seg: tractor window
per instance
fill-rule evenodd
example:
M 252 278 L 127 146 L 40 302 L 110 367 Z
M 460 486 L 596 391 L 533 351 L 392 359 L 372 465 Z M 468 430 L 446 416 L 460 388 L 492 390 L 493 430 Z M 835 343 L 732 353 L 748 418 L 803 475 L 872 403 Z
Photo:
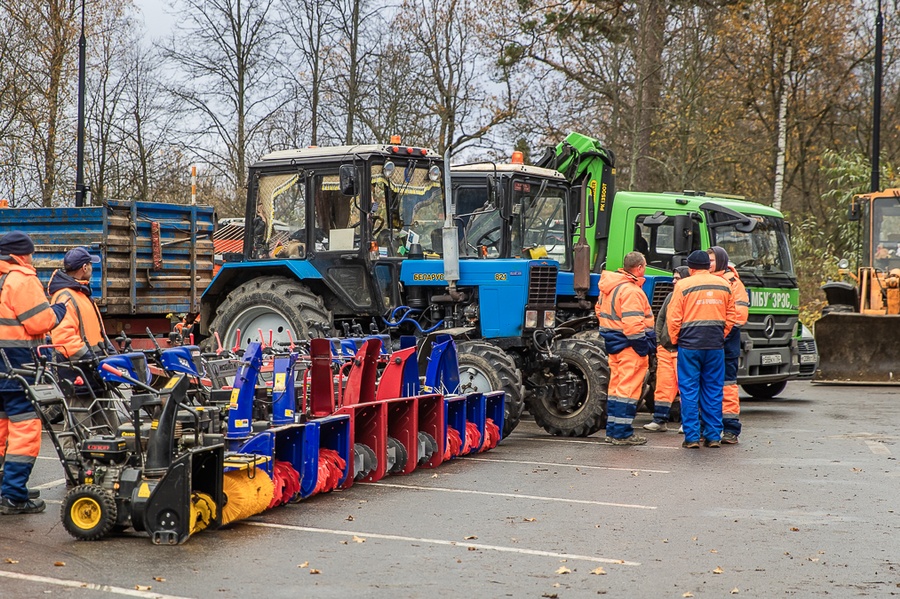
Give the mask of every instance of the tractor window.
M 442 246 L 441 237 L 444 220 L 444 202 L 440 176 L 433 180 L 434 173 L 430 173 L 430 163 L 412 160 L 408 162 L 390 162 L 373 165 L 371 171 L 372 193 L 371 228 L 382 255 L 405 255 L 411 243 L 419 243 L 425 252 L 440 252 Z
M 315 218 L 315 251 L 346 251 L 360 249 L 360 219 L 359 196 L 344 196 L 339 190 L 339 178 L 337 174 L 318 175 L 314 178 Z
M 873 258 L 875 267 L 884 270 L 900 267 L 900 206 L 896 198 L 880 198 L 873 200 L 874 250 Z
M 259 177 L 257 187 L 256 216 L 254 224 L 254 258 L 303 258 L 306 254 L 306 207 L 304 178 L 298 173 L 265 175 Z
M 645 225 L 644 220 L 652 215 L 639 215 L 635 220 L 634 243 L 634 249 L 644 253 L 648 265 L 666 271 L 670 271 L 679 264 L 674 264 L 673 259 L 675 254 L 674 243 L 675 230 L 673 217 L 669 215 L 661 225 Z M 700 233 L 699 224 L 695 222 L 693 226 L 693 239 L 691 251 L 700 249 Z
M 561 269 L 566 270 L 568 265 L 565 218 L 566 193 L 563 189 L 547 187 L 539 194 L 540 185 L 521 184 L 520 189 L 514 188 L 514 195 L 518 195 L 521 190 L 522 224 L 521 247 L 512 246 L 513 251 L 518 254 L 521 249 L 544 247 L 550 259 L 559 261 Z M 531 193 L 524 191 L 527 185 Z

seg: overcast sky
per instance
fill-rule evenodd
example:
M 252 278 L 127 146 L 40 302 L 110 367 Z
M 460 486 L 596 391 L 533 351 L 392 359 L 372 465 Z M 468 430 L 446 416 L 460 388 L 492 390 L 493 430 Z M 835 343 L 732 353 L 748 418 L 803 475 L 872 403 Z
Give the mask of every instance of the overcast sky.
M 174 24 L 173 11 L 171 7 L 172 2 L 169 0 L 134 0 L 134 4 L 138 7 L 143 17 L 145 25 L 145 29 L 148 40 L 166 36 L 170 31 Z

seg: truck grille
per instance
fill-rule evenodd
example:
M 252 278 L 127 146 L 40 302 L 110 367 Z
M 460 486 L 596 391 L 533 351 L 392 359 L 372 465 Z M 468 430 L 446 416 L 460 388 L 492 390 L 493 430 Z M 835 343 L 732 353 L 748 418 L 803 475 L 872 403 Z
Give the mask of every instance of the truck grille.
M 654 317 L 657 317 L 664 302 L 669 293 L 673 291 L 674 287 L 674 283 L 670 281 L 656 281 L 654 285 L 651 301 L 651 307 Z
M 532 309 L 545 308 L 551 308 L 555 306 L 556 302 L 557 267 L 553 266 L 539 265 L 531 265 L 529 272 L 529 285 L 527 306 Z
M 742 327 L 742 331 L 746 333 L 753 342 L 753 347 L 780 347 L 789 346 L 798 322 L 798 317 L 794 315 L 778 315 L 750 314 L 747 323 Z

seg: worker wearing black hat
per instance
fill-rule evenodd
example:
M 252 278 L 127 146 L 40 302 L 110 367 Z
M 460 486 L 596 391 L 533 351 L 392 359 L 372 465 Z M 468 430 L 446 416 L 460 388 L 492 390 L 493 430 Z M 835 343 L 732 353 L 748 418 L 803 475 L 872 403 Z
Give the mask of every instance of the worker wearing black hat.
M 11 366 L 16 369 L 34 361 L 33 350 L 42 343 L 47 333 L 60 322 L 65 313 L 65 305 L 49 305 L 33 265 L 34 244 L 27 234 L 15 230 L 0 238 L 0 348 L 5 352 Z M 41 423 L 19 382 L 0 377 L 0 456 L 4 463 L 3 475 L 0 484 L 0 514 L 21 514 L 42 512 L 45 508 L 44 502 L 38 498 L 30 499 L 27 483 L 40 449 Z M 0 359 L 0 372 L 6 372 L 5 362 Z
M 683 448 L 698 448 L 701 434 L 707 447 L 720 447 L 722 432 L 722 398 L 724 374 L 724 340 L 736 320 L 735 303 L 730 286 L 722 278 L 709 273 L 710 259 L 706 252 L 698 250 L 690 254 L 687 261 L 691 276 L 676 283 L 667 316 L 669 335 L 678 348 L 677 374 L 681 405 L 682 422 L 685 435 Z

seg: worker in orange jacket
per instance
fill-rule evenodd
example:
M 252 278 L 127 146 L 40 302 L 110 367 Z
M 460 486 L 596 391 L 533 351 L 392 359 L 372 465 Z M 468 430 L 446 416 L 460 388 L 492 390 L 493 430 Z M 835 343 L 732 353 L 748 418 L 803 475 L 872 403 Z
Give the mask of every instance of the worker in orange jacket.
M 664 432 L 668 430 L 667 424 L 670 417 L 671 407 L 678 393 L 677 366 L 678 349 L 670 339 L 667 326 L 667 317 L 668 307 L 672 298 L 671 291 L 666 297 L 657 315 L 655 329 L 658 343 L 656 354 L 657 358 L 656 377 L 654 389 L 654 409 L 653 420 L 642 427 L 650 432 Z M 689 269 L 685 266 L 679 266 L 673 270 L 673 282 L 676 283 L 680 280 L 689 276 Z
M 91 255 L 84 247 L 77 247 L 65 253 L 62 272 L 58 270 L 53 273 L 48 285 L 48 290 L 52 303 L 64 303 L 67 308 L 64 318 L 51 334 L 52 342 L 64 359 L 75 361 L 108 355 L 102 318 L 96 305 L 92 299 L 90 283 L 94 264 L 100 263 L 100 257 Z
M 65 307 L 58 304 L 50 306 L 33 266 L 34 243 L 25 233 L 13 231 L 0 238 L 0 346 L 14 369 L 34 362 L 33 350 L 43 343 L 45 336 L 65 315 Z M 0 514 L 21 514 L 42 512 L 46 504 L 35 495 L 30 498 L 27 483 L 40 450 L 41 422 L 19 381 L 0 377 L 0 456 L 3 460 L 3 475 L 0 484 Z M 7 372 L 6 363 L 0 358 L 0 372 Z
M 725 369 L 723 395 L 723 433 L 721 441 L 725 444 L 737 444 L 742 429 L 740 419 L 740 407 L 737 380 L 737 374 L 741 349 L 741 327 L 745 325 L 749 316 L 749 296 L 735 268 L 729 264 L 728 252 L 720 246 L 713 246 L 707 252 L 710 257 L 710 271 L 715 275 L 722 277 L 729 283 L 735 303 L 736 313 L 736 320 L 725 342 Z
M 646 437 L 634 435 L 632 424 L 649 366 L 649 354 L 656 350 L 656 338 L 653 315 L 648 300 L 642 289 L 646 261 L 642 253 L 634 251 L 627 254 L 623 261 L 623 268 L 615 272 L 605 271 L 601 274 L 599 285 L 600 294 L 595 309 L 599 324 L 600 335 L 604 340 L 609 362 L 610 375 L 608 388 L 606 441 L 614 445 L 640 445 L 646 443 Z
M 701 434 L 707 447 L 719 447 L 722 433 L 722 393 L 725 367 L 724 342 L 735 321 L 735 305 L 730 286 L 722 278 L 709 273 L 710 259 L 706 252 L 698 250 L 690 254 L 687 261 L 691 275 L 675 285 L 667 316 L 670 337 L 678 348 L 677 376 L 681 401 L 682 423 L 685 435 L 684 448 L 698 448 Z

